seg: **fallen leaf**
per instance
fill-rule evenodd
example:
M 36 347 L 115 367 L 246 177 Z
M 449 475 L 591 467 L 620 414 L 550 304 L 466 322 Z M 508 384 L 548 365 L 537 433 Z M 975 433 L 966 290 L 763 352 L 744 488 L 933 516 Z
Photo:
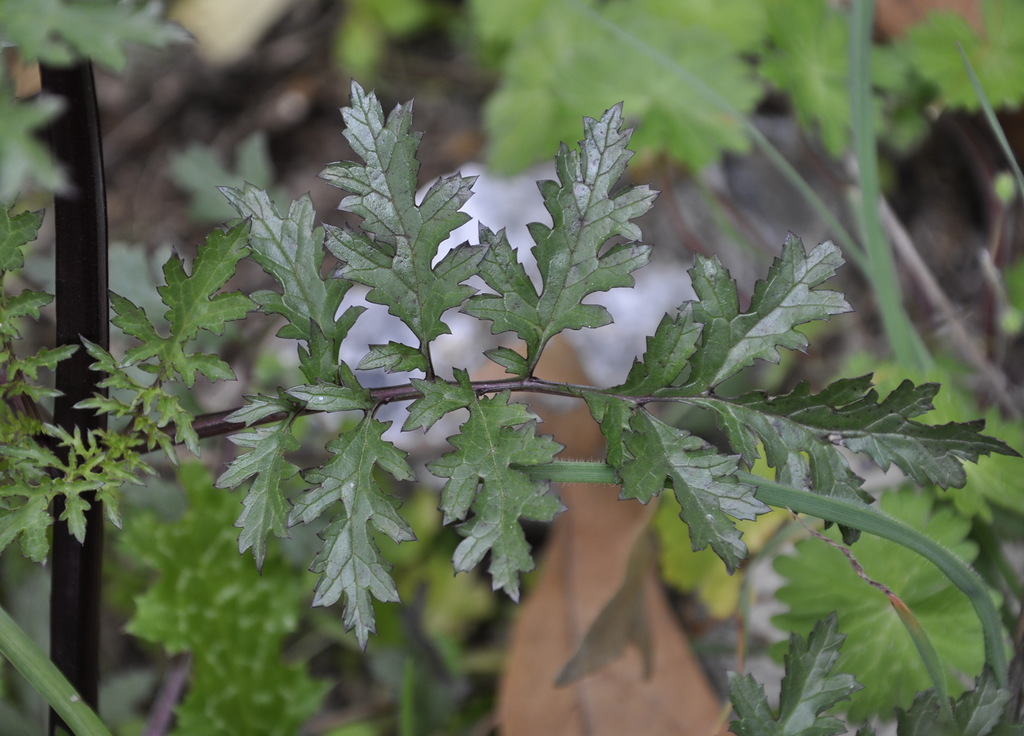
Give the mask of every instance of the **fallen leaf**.
M 502 736 L 652 736 L 726 733 L 723 701 L 709 684 L 669 606 L 650 555 L 642 552 L 651 509 L 633 501 L 619 501 L 617 487 L 567 484 L 559 494 L 569 510 L 554 520 L 535 586 L 527 593 L 511 635 L 505 671 L 499 686 L 498 723 Z M 546 405 L 540 399 L 531 406 L 545 420 L 540 429 L 568 447 L 563 456 L 589 459 L 602 453 L 602 437 L 585 406 Z M 552 380 L 582 382 L 587 379 L 569 344 L 558 339 L 547 348 L 537 374 Z M 564 687 L 555 686 L 561 671 L 578 668 L 562 679 L 581 678 Z M 647 664 L 641 650 L 650 651 Z M 615 631 L 618 623 L 628 630 Z

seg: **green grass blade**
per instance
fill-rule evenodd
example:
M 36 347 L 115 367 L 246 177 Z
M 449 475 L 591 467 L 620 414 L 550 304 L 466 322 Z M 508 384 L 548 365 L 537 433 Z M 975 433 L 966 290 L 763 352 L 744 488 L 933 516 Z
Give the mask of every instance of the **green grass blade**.
M 112 736 L 110 732 L 98 717 L 56 667 L 30 638 L 4 610 L 0 607 L 0 655 L 9 660 L 12 664 L 63 720 L 76 736 Z
M 962 47 L 958 42 L 957 47 L 962 59 L 986 119 L 1002 150 L 1014 174 L 1019 192 L 1024 196 L 1024 176 L 1010 146 L 1003 130 L 996 116 L 994 109 Z
M 871 33 L 874 15 L 874 0 L 861 0 L 855 3 L 850 18 L 849 67 L 850 104 L 854 147 L 859 173 L 860 197 L 853 196 L 853 206 L 867 250 L 867 274 L 876 294 L 884 327 L 894 354 L 902 365 L 925 371 L 931 364 L 931 358 L 903 308 L 894 255 L 882 227 L 878 209 L 880 194 L 874 121 L 874 111 L 870 74 Z

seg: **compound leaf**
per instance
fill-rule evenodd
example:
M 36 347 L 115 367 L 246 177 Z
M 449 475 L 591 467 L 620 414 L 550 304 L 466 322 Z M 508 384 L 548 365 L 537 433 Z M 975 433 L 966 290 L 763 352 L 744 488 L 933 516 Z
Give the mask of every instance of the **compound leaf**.
M 251 548 L 258 569 L 262 569 L 267 549 L 267 539 L 272 534 L 282 538 L 287 536 L 286 525 L 290 505 L 282 491 L 281 485 L 299 470 L 285 458 L 285 453 L 299 449 L 299 444 L 285 425 L 256 428 L 249 432 L 231 436 L 230 440 L 235 444 L 249 450 L 232 461 L 216 482 L 218 488 L 236 488 L 249 479 L 254 479 L 243 502 L 243 510 L 234 525 L 242 529 L 238 541 L 238 549 L 241 554 Z
M 494 589 L 504 589 L 514 601 L 519 597 L 519 573 L 531 570 L 534 564 L 520 522 L 521 518 L 548 521 L 562 509 L 561 501 L 547 493 L 546 483 L 532 480 L 518 467 L 549 463 L 562 447 L 550 438 L 536 436 L 536 418 L 525 405 L 509 402 L 509 392 L 503 392 L 497 396 L 482 398 L 474 395 L 469 406 L 470 418 L 462 425 L 460 434 L 449 439 L 456 449 L 428 465 L 432 473 L 448 480 L 442 492 L 441 503 L 445 523 L 463 519 L 472 511 L 473 517 L 458 529 L 464 539 L 455 550 L 454 563 L 456 571 L 467 571 L 476 565 L 487 552 L 491 552 L 490 572 Z
M 361 646 L 365 646 L 369 634 L 375 632 L 375 620 L 371 595 L 384 602 L 398 601 L 397 590 L 373 537 L 374 530 L 385 534 L 397 543 L 415 539 L 411 526 L 397 513 L 393 502 L 374 477 L 374 469 L 378 467 L 400 480 L 412 480 L 414 476 L 401 451 L 381 437 L 388 425 L 366 415 L 358 425 L 326 446 L 332 457 L 323 467 L 305 471 L 302 478 L 314 485 L 296 499 L 288 524 L 309 523 L 340 502 L 341 510 L 321 535 L 323 544 L 309 569 L 321 576 L 317 579 L 314 605 L 328 606 L 344 597 L 344 622 L 346 629 L 354 629 Z
M 533 369 L 547 340 L 563 330 L 600 327 L 612 321 L 605 307 L 580 302 L 590 294 L 635 284 L 630 273 L 648 262 L 651 247 L 635 244 L 641 232 L 631 221 L 648 211 L 656 194 L 647 187 L 628 187 L 611 194 L 632 154 L 627 148 L 632 130 L 623 129 L 622 104 L 607 110 L 600 120 L 584 118 L 585 137 L 576 151 L 562 145 L 556 157 L 557 181 L 540 182 L 544 203 L 553 220 L 552 228 L 536 222 L 529 226 L 543 287 L 538 295 L 502 235 L 482 234 L 490 245 L 481 265 L 481 276 L 497 294 L 472 296 L 463 311 L 494 322 L 494 331 L 513 330 L 527 343 L 526 363 Z M 609 238 L 617 235 L 629 241 L 600 252 Z
M 43 213 L 26 211 L 12 216 L 6 207 L 0 206 L 0 274 L 20 269 L 24 264 L 24 256 L 22 249 L 24 245 L 35 240 L 43 219 Z
M 862 688 L 850 674 L 832 674 L 845 636 L 839 633 L 835 613 L 816 624 L 806 639 L 796 634 L 791 634 L 789 651 L 785 658 L 785 675 L 782 682 L 778 716 L 774 716 L 761 686 L 749 675 L 729 674 L 730 698 L 739 718 L 729 725 L 737 736 L 831 736 L 845 732 L 846 726 L 834 717 L 820 716 L 824 712 Z
M 243 318 L 252 309 L 252 302 L 239 292 L 216 294 L 235 273 L 236 264 L 247 252 L 246 242 L 249 228 L 243 224 L 226 231 L 216 230 L 212 231 L 194 261 L 191 274 L 186 274 L 183 261 L 173 254 L 162 269 L 167 284 L 157 289 L 169 309 L 167 315 L 173 337 L 181 344 L 190 340 L 202 329 L 221 335 L 226 322 Z
M 804 349 L 808 339 L 794 327 L 807 322 L 826 319 L 831 315 L 850 311 L 850 307 L 841 293 L 814 288 L 831 277 L 843 262 L 838 248 L 829 241 L 818 245 L 806 256 L 800 239 L 790 235 L 785 242 L 781 256 L 774 261 L 765 280 L 758 281 L 748 310 L 740 313 L 736 284 L 717 260 L 699 257 L 690 272 L 694 290 L 699 299 L 693 306 L 694 319 L 704 325 L 699 348 L 691 361 L 692 373 L 682 390 L 697 393 L 713 388 L 732 375 L 759 359 L 775 362 L 780 358 L 778 348 Z
M 745 557 L 747 550 L 730 516 L 739 519 L 752 519 L 770 509 L 755 498 L 753 488 L 738 481 L 734 475 L 737 469 L 738 456 L 725 456 L 700 438 L 662 422 L 641 408 L 633 414 L 623 443 L 628 456 L 620 470 L 623 498 L 635 498 L 646 504 L 670 484 L 682 509 L 681 518 L 687 523 L 694 550 L 702 549 L 709 544 L 732 572 Z
M 307 354 L 303 362 L 304 374 L 308 381 L 324 380 L 333 382 L 340 381 L 338 355 L 342 341 L 363 307 L 351 307 L 337 317 L 341 301 L 352 284 L 340 279 L 324 280 L 321 274 L 324 234 L 322 228 L 314 226 L 315 211 L 308 195 L 293 201 L 287 214 L 282 217 L 268 193 L 247 183 L 241 190 L 224 187 L 221 191 L 241 217 L 249 219 L 251 257 L 282 286 L 282 292 L 260 291 L 251 295 L 265 314 L 282 314 L 288 321 L 277 334 L 281 337 L 306 341 Z
M 400 318 L 419 340 L 424 363 L 429 367 L 428 345 L 434 338 L 450 331 L 441 318 L 446 310 L 461 305 L 475 290 L 461 283 L 474 274 L 484 250 L 464 244 L 454 247 L 433 266 L 441 243 L 470 217 L 459 211 L 471 196 L 474 178 L 457 175 L 440 178 L 430 186 L 419 205 L 416 201 L 416 176 L 419 166 L 414 158 L 421 135 L 410 132 L 412 104 L 399 105 L 386 119 L 377 97 L 353 82 L 351 105 L 341 111 L 346 124 L 345 137 L 366 165 L 349 162 L 331 164 L 320 174 L 328 183 L 351 192 L 338 207 L 363 217 L 362 228 L 374 237 L 346 228 L 329 227 L 327 246 L 343 263 L 343 277 L 371 287 L 367 300 L 387 306 L 390 313 Z

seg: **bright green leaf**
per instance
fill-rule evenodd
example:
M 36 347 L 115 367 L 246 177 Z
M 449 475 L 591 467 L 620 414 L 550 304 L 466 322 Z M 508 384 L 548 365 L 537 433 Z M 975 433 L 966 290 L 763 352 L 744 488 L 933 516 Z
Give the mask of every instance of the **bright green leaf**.
M 200 329 L 222 335 L 226 322 L 243 318 L 252 309 L 252 302 L 239 292 L 216 294 L 234 274 L 237 262 L 246 254 L 247 225 L 241 224 L 226 232 L 219 230 L 212 231 L 194 261 L 191 274 L 186 274 L 182 260 L 173 254 L 162 269 L 167 283 L 157 290 L 169 308 L 167 316 L 171 326 L 171 334 L 177 342 L 184 343 L 194 338 Z
M 930 688 L 930 680 L 915 646 L 885 594 L 859 579 L 842 552 L 814 538 L 798 543 L 796 556 L 779 557 L 774 565 L 787 581 L 776 596 L 790 609 L 774 619 L 776 625 L 790 631 L 806 632 L 814 621 L 834 610 L 839 614 L 842 631 L 858 644 L 843 651 L 838 666 L 863 684 L 865 689 L 853 696 L 849 716 L 857 721 L 875 713 L 889 717 L 894 706 L 908 707 L 916 692 Z M 852 547 L 853 554 L 869 577 L 888 586 L 906 604 L 927 633 L 948 673 L 949 688 L 955 693 L 964 690 L 955 673 L 979 674 L 984 660 L 980 623 L 970 602 L 938 569 L 905 547 L 868 535 Z M 932 499 L 908 490 L 882 496 L 882 510 L 939 542 L 969 562 L 976 555 L 975 545 L 965 539 L 971 523 L 946 508 L 933 509 Z
M 231 523 L 238 511 L 236 498 L 213 487 L 209 473 L 197 463 L 182 464 L 179 480 L 186 493 L 189 508 L 181 520 L 165 524 L 146 514 L 130 514 L 120 540 L 130 558 L 140 560 L 160 576 L 136 601 L 136 610 L 127 627 L 130 633 L 162 646 L 170 653 L 191 652 L 190 688 L 176 708 L 177 734 L 222 733 L 297 733 L 320 706 L 326 687 L 310 678 L 305 662 L 289 662 L 285 655 L 284 641 L 298 626 L 297 612 L 308 597 L 304 577 L 277 554 L 268 553 L 261 573 L 239 554 Z
M 905 40 L 896 47 L 910 58 L 917 72 L 937 88 L 942 101 L 951 106 L 974 110 L 978 108 L 979 101 L 955 45 L 960 44 L 976 72 L 988 98 L 994 107 L 1012 107 L 1019 104 L 1024 93 L 1024 81 L 1018 71 L 1024 55 L 1024 6 L 1015 0 L 985 0 L 981 4 L 985 27 L 980 36 L 961 15 L 950 12 L 933 12 L 921 23 L 910 27 Z
M 824 0 L 772 0 L 766 4 L 769 21 L 769 33 L 772 44 L 760 60 L 759 71 L 764 77 L 789 94 L 801 124 L 811 130 L 816 124 L 822 140 L 830 154 L 837 156 L 843 153 L 848 143 L 850 120 L 850 101 L 848 87 L 848 35 L 846 19 Z

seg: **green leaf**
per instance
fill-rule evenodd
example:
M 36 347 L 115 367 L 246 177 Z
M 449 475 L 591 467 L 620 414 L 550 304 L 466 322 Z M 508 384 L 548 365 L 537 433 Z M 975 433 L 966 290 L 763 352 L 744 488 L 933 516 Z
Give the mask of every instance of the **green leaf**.
M 235 273 L 237 262 L 247 254 L 246 242 L 249 228 L 242 223 L 226 232 L 219 230 L 212 231 L 194 261 L 191 274 L 186 274 L 183 262 L 178 256 L 172 255 L 163 268 L 166 285 L 159 287 L 158 291 L 169 309 L 166 316 L 171 326 L 171 335 L 178 343 L 184 343 L 194 338 L 200 329 L 221 335 L 226 322 L 243 318 L 252 309 L 252 302 L 239 292 L 216 294 Z
M 226 421 L 242 423 L 250 426 L 269 416 L 279 413 L 295 413 L 298 408 L 295 401 L 279 389 L 276 397 L 261 395 L 245 395 L 246 405 L 228 415 Z
M 125 44 L 136 44 L 161 47 L 173 42 L 189 40 L 184 29 L 161 18 L 161 5 L 154 3 L 76 2 L 69 0 L 1 0 L 0 10 L 3 20 L 0 38 L 17 47 L 20 56 L 25 62 L 39 61 L 48 64 L 66 66 L 77 60 L 87 58 L 116 70 L 122 70 L 126 62 Z
M 250 299 L 239 292 L 216 294 L 234 274 L 237 263 L 246 253 L 245 242 L 248 225 L 240 224 L 226 232 L 214 230 L 199 249 L 190 274 L 186 273 L 183 260 L 173 253 L 163 268 L 166 284 L 158 289 L 164 304 L 168 307 L 169 335 L 161 336 L 144 310 L 122 296 L 111 294 L 111 305 L 117 316 L 111 321 L 128 335 L 137 338 L 141 344 L 127 351 L 122 362 L 126 366 L 139 365 L 141 369 L 169 380 L 176 372 L 189 388 L 194 384 L 197 372 L 213 380 L 233 379 L 234 375 L 228 365 L 218 357 L 199 353 L 188 353 L 184 347 L 195 338 L 201 329 L 221 335 L 226 322 L 243 318 L 253 308 Z
M 309 196 L 293 201 L 287 214 L 283 217 L 265 191 L 247 184 L 241 190 L 224 187 L 221 191 L 241 217 L 249 219 L 251 257 L 282 286 L 282 292 L 260 291 L 251 295 L 265 314 L 281 314 L 289 322 L 277 333 L 281 337 L 306 341 L 306 353 L 300 353 L 304 375 L 309 382 L 317 381 L 340 382 L 343 374 L 338 358 L 341 343 L 364 307 L 351 307 L 337 317 L 343 297 L 352 284 L 342 279 L 322 279 L 321 270 L 324 257 L 322 228 L 314 226 L 315 213 Z
M 625 382 L 616 389 L 634 395 L 655 394 L 658 389 L 675 384 L 682 376 L 697 347 L 702 328 L 694 321 L 692 303 L 686 303 L 676 317 L 666 315 L 659 324 L 654 335 L 647 338 L 646 351 L 644 357 L 635 361 Z
M 815 288 L 831 277 L 843 262 L 838 248 L 830 242 L 819 244 L 806 256 L 800 239 L 790 235 L 785 242 L 781 256 L 774 261 L 766 279 L 757 282 L 749 308 L 740 313 L 736 284 L 717 260 L 699 257 L 690 274 L 698 300 L 693 307 L 694 320 L 704 325 L 699 348 L 691 360 L 692 372 L 683 389 L 695 393 L 712 389 L 730 376 L 759 359 L 774 362 L 779 360 L 778 348 L 802 349 L 808 344 L 805 335 L 794 328 L 798 325 L 852 310 L 843 295 L 837 292 Z
M 645 410 L 639 409 L 632 416 L 624 442 L 627 457 L 619 472 L 623 483 L 621 498 L 636 498 L 645 504 L 659 494 L 663 488 L 671 486 L 682 509 L 680 516 L 687 524 L 694 550 L 703 549 L 709 544 L 732 572 L 746 556 L 747 550 L 730 516 L 739 519 L 752 519 L 770 509 L 755 498 L 753 488 L 735 480 L 738 457 L 724 455 L 700 438 L 664 423 Z
M 47 495 L 33 492 L 24 503 L 13 509 L 8 508 L 0 517 L 0 552 L 14 541 L 20 539 L 22 555 L 39 563 L 46 559 L 50 548 L 48 533 L 52 523 L 52 518 L 49 513 Z M 8 493 L 19 491 L 16 486 L 5 490 Z
M 849 713 L 852 720 L 862 720 L 875 713 L 888 718 L 894 706 L 908 707 L 916 692 L 930 688 L 931 681 L 911 638 L 885 594 L 861 581 L 842 552 L 818 539 L 808 539 L 797 543 L 795 556 L 778 557 L 774 567 L 787 580 L 776 596 L 790 610 L 772 620 L 781 629 L 798 632 L 808 631 L 814 621 L 834 610 L 839 614 L 842 631 L 859 645 L 845 649 L 837 666 L 855 676 L 865 687 L 852 697 Z M 963 690 L 957 674 L 978 675 L 985 659 L 979 619 L 968 599 L 935 567 L 906 548 L 874 536 L 864 536 L 851 550 L 867 576 L 888 586 L 913 613 L 932 642 L 947 672 L 950 691 L 957 694 Z M 930 497 L 906 490 L 883 495 L 880 506 L 886 513 L 931 537 L 969 563 L 976 554 L 975 545 L 966 539 L 971 523 L 948 508 L 934 509 Z M 835 538 L 835 530 L 825 533 Z
M 316 411 L 332 412 L 369 409 L 374 404 L 368 392 L 360 387 L 356 388 L 322 383 L 315 385 L 301 385 L 288 390 L 287 394 L 302 403 L 308 409 Z
M 394 342 L 390 342 L 384 345 L 371 345 L 369 351 L 356 367 L 361 370 L 368 370 L 383 369 L 387 372 L 427 371 L 427 363 L 422 353 L 411 346 Z
M 934 483 L 943 487 L 961 487 L 967 481 L 962 460 L 976 461 L 981 454 L 1017 454 L 1002 441 L 980 434 L 984 422 L 949 423 L 933 427 L 913 420 L 932 408 L 931 401 L 940 387 L 935 383 L 915 386 L 906 380 L 880 402 L 869 377 L 842 379 L 815 395 L 804 381 L 789 394 L 773 398 L 762 392 L 752 392 L 734 399 L 698 398 L 691 402 L 717 412 L 731 444 L 750 465 L 756 457 L 754 436 L 764 443 L 767 460 L 782 483 L 841 498 L 865 500 L 858 478 L 839 448 L 865 454 L 885 470 L 893 463 L 919 484 Z
M 23 267 L 24 259 L 23 246 L 35 240 L 43 219 L 43 212 L 23 212 L 12 216 L 6 207 L 0 206 L 0 273 L 14 271 Z M 0 191 L 0 203 L 4 199 Z
M 135 612 L 127 626 L 129 633 L 160 645 L 170 653 L 191 652 L 190 685 L 183 701 L 176 706 L 177 733 L 297 733 L 320 706 L 327 686 L 310 678 L 306 662 L 293 662 L 286 656 L 285 639 L 295 632 L 300 621 L 296 615 L 307 599 L 306 579 L 283 559 L 280 553 L 268 552 L 262 572 L 238 554 L 232 521 L 237 513 L 237 499 L 214 488 L 208 471 L 196 463 L 183 463 L 178 478 L 187 495 L 188 509 L 181 520 L 166 524 L 145 513 L 128 515 L 120 542 L 127 558 L 140 561 L 159 575 L 151 587 L 135 599 Z
M 979 450 L 986 457 L 980 457 L 974 462 L 962 464 L 967 480 L 962 489 L 951 487 L 947 492 L 961 514 L 989 521 L 1001 509 L 1024 514 L 1024 494 L 1019 493 L 1020 451 L 1024 450 L 1024 426 L 1019 422 L 1005 420 L 994 407 L 985 412 L 985 428 L 988 433 L 1006 442 L 1013 451 L 1008 453 L 1005 447 L 991 450 L 989 455 L 986 447 Z M 862 355 L 852 357 L 845 370 L 854 373 L 865 370 L 874 370 L 875 389 L 882 392 L 895 390 L 908 376 L 916 381 L 941 384 L 943 389 L 932 398 L 933 410 L 918 418 L 933 424 L 963 422 L 978 415 L 978 406 L 972 391 L 964 385 L 962 367 L 951 363 L 944 365 L 940 363 L 927 372 L 916 375 L 891 362 L 880 363 L 873 357 Z M 979 435 L 977 440 L 990 441 Z
M 359 425 L 326 445 L 333 457 L 322 467 L 304 471 L 303 478 L 314 486 L 296 499 L 288 524 L 310 523 L 340 502 L 342 508 L 321 535 L 323 544 L 309 569 L 318 575 L 314 605 L 328 606 L 344 597 L 344 622 L 346 629 L 354 629 L 361 646 L 365 646 L 369 634 L 375 632 L 375 620 L 371 595 L 384 602 L 398 601 L 397 590 L 388 572 L 390 566 L 382 557 L 373 538 L 373 530 L 383 533 L 396 542 L 413 540 L 415 536 L 408 524 L 397 512 L 391 500 L 374 476 L 374 468 L 380 468 L 400 480 L 412 480 L 414 476 L 401 451 L 381 437 L 388 425 L 366 416 Z
M 742 113 L 751 111 L 763 94 L 738 46 L 751 48 L 763 33 L 764 14 L 760 6 L 728 0 L 707 8 L 694 8 L 694 3 L 618 0 L 600 3 L 575 0 L 557 0 L 545 3 L 542 12 L 525 11 L 507 28 L 523 28 L 505 39 L 512 46 L 503 63 L 502 81 L 485 107 L 485 125 L 490 143 L 488 164 L 497 171 L 516 172 L 544 158 L 559 142 L 574 139 L 580 117 L 627 98 L 632 114 L 645 122 L 636 133 L 637 148 L 646 153 L 665 152 L 691 170 L 699 170 L 717 160 L 723 151 L 744 151 L 750 146 L 740 120 L 708 102 L 702 90 L 667 70 L 678 66 Z M 637 40 L 636 46 L 626 46 L 613 28 Z M 714 16 L 714 24 L 702 22 Z
M 492 397 L 474 397 L 469 405 L 470 418 L 461 426 L 461 433 L 448 439 L 456 449 L 427 465 L 431 472 L 440 477 L 449 479 L 442 492 L 441 503 L 445 523 L 465 519 L 472 510 L 473 517 L 458 529 L 464 539 L 456 549 L 453 560 L 456 571 L 470 571 L 490 550 L 491 558 L 489 569 L 494 590 L 504 589 L 514 601 L 519 598 L 519 573 L 534 569 L 530 551 L 520 524 L 521 518 L 545 521 L 552 519 L 563 507 L 558 499 L 547 492 L 547 483 L 532 480 L 520 467 L 549 463 L 562 447 L 550 438 L 536 436 L 535 417 L 524 404 L 509 403 L 509 392 Z
M 285 453 L 299 449 L 299 442 L 292 436 L 287 423 L 281 426 L 259 427 L 249 432 L 231 436 L 229 440 L 238 446 L 250 450 L 234 460 L 215 482 L 217 487 L 234 489 L 249 479 L 254 479 L 243 502 L 243 510 L 234 525 L 242 530 L 238 539 L 238 552 L 242 553 L 251 548 L 258 569 L 262 569 L 267 550 L 267 540 L 270 534 L 283 538 L 287 536 L 287 523 L 289 504 L 282 490 L 282 484 L 296 473 L 297 468 L 285 458 Z
M 847 58 L 848 34 L 845 18 L 824 0 L 774 0 L 766 4 L 771 44 L 761 58 L 758 70 L 769 81 L 788 93 L 802 126 L 808 129 L 816 127 L 826 148 L 832 155 L 839 156 L 847 148 L 851 116 L 848 86 L 848 62 Z
M 231 205 L 218 194 L 213 186 L 228 186 L 240 188 L 247 183 L 267 190 L 273 201 L 280 206 L 286 206 L 289 200 L 281 190 L 273 187 L 274 173 L 266 130 L 260 130 L 253 133 L 240 142 L 235 152 L 236 166 L 228 169 L 220 159 L 217 147 L 192 143 L 170 156 L 169 172 L 176 185 L 190 195 L 189 217 L 195 222 L 221 223 L 237 216 Z
M 327 247 L 342 261 L 344 277 L 371 287 L 367 300 L 387 306 L 389 312 L 403 320 L 419 341 L 424 363 L 429 367 L 428 344 L 437 336 L 451 332 L 441 318 L 448 309 L 460 306 L 475 290 L 461 283 L 474 274 L 484 251 L 464 244 L 450 250 L 433 266 L 440 244 L 458 227 L 470 220 L 460 209 L 469 199 L 474 178 L 457 175 L 440 178 L 429 187 L 420 204 L 416 204 L 416 176 L 419 166 L 414 158 L 421 136 L 410 132 L 412 105 L 399 105 L 386 119 L 377 97 L 353 82 L 351 106 L 341 109 L 346 124 L 345 137 L 365 165 L 349 162 L 330 164 L 320 175 L 330 184 L 353 193 L 340 203 L 339 208 L 363 217 L 362 229 L 374 237 L 346 228 L 328 227 Z
M 1024 7 L 1012 0 L 985 0 L 981 5 L 985 27 L 980 35 L 969 25 L 963 16 L 949 12 L 931 12 L 924 21 L 911 27 L 903 43 L 897 46 L 912 62 L 917 72 L 939 90 L 941 101 L 950 106 L 976 110 L 980 103 L 955 46 L 959 42 L 974 69 L 987 96 L 994 107 L 1013 107 L 1019 104 L 1024 93 L 1024 83 L 1017 71 L 1024 57 Z
M 952 721 L 943 713 L 934 690 L 918 694 L 910 708 L 906 710 L 897 707 L 898 736 L 987 736 L 991 734 L 1001 736 L 1017 736 L 1024 733 L 1024 725 L 1014 724 L 1011 716 L 1007 714 L 1006 707 L 1011 698 L 1011 693 L 999 687 L 991 671 L 987 667 L 976 682 L 975 689 L 964 693 L 952 705 L 953 717 Z
M 817 623 L 806 639 L 796 634 L 791 635 L 782 684 L 778 717 L 773 715 L 761 686 L 757 684 L 751 675 L 740 676 L 729 672 L 730 696 L 738 717 L 729 726 L 737 736 L 829 736 L 846 732 L 846 726 L 834 717 L 822 717 L 821 714 L 839 702 L 847 699 L 861 687 L 850 674 L 833 674 L 845 635 L 838 633 L 836 615 L 832 614 Z
M 474 403 L 476 395 L 470 381 L 468 372 L 462 369 L 455 369 L 454 373 L 457 383 L 453 384 L 437 379 L 432 381 L 413 379 L 412 383 L 422 395 L 410 404 L 407 418 L 402 431 L 409 431 L 419 428 L 428 429 L 449 412 L 468 407 Z
M 623 129 L 622 104 L 607 110 L 600 120 L 584 119 L 585 137 L 577 151 L 562 145 L 555 160 L 559 182 L 547 181 L 539 183 L 546 207 L 553 219 L 552 228 L 535 222 L 528 227 L 536 244 L 533 249 L 543 283 L 539 295 L 509 246 L 506 236 L 481 229 L 481 240 L 489 246 L 481 265 L 481 276 L 496 293 L 472 296 L 463 311 L 493 321 L 493 332 L 513 331 L 527 343 L 526 363 L 533 369 L 546 342 L 561 330 L 601 327 L 612 320 L 604 306 L 580 303 L 588 295 L 618 287 L 634 286 L 631 272 L 648 263 L 650 247 L 636 244 L 642 233 L 631 221 L 648 211 L 656 195 L 646 186 L 628 187 L 611 194 L 632 154 L 627 148 L 632 131 Z M 607 241 L 615 235 L 629 240 L 601 252 Z

